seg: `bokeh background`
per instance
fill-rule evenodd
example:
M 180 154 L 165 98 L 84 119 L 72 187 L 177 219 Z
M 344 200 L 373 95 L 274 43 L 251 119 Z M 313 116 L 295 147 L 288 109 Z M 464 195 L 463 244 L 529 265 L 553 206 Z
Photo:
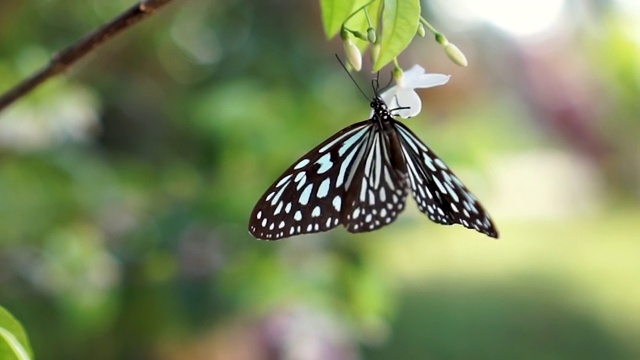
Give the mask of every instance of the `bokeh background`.
M 453 74 L 449 85 L 422 91 L 423 113 L 406 123 L 447 162 L 490 211 L 502 235 L 497 241 L 463 228 L 434 225 L 411 204 L 395 224 L 370 234 L 352 235 L 342 229 L 270 243 L 254 240 L 245 229 L 253 204 L 280 173 L 301 155 L 341 128 L 368 117 L 369 107 L 333 57 L 342 52 L 340 40 L 323 38 L 318 1 L 179 0 L 84 59 L 77 67 L 39 88 L 0 114 L 0 302 L 25 325 L 37 358 L 48 359 L 608 359 L 640 358 L 640 5 L 636 0 L 536 1 L 423 0 L 423 15 L 466 53 L 471 66 L 457 68 L 431 38 L 417 38 L 399 60 L 405 70 L 417 62 L 432 72 Z M 52 54 L 131 6 L 133 1 L 95 1 L 5 0 L 0 3 L 0 93 L 45 64 Z M 365 71 L 355 77 L 366 88 L 373 75 Z M 380 77 L 389 79 L 389 68 Z

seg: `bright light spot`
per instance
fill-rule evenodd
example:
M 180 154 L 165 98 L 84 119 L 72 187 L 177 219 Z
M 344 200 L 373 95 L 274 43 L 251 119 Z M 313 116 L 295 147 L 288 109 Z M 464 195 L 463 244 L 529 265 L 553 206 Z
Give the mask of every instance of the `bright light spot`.
M 640 15 L 640 3 L 636 0 L 617 0 L 616 2 L 622 11 L 626 12 L 630 12 L 634 14 L 636 16 Z
M 625 18 L 628 22 L 628 31 L 635 41 L 640 44 L 640 1 L 636 0 L 617 0 L 616 3 L 623 18 Z
M 434 10 L 444 17 L 470 25 L 481 21 L 488 22 L 514 35 L 523 36 L 531 35 L 545 31 L 557 22 L 565 4 L 565 0 L 514 1 L 510 0 L 433 0 Z

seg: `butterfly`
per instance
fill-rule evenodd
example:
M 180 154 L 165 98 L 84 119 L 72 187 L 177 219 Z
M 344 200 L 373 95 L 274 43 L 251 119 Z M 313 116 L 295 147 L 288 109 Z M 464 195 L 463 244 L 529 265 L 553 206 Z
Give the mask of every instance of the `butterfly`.
M 374 112 L 371 118 L 348 126 L 324 141 L 299 159 L 283 173 L 259 200 L 252 211 L 248 227 L 250 234 L 259 239 L 276 240 L 297 235 L 327 231 L 341 224 L 350 232 L 357 233 L 376 230 L 394 221 L 404 209 L 407 196 L 410 190 L 420 211 L 427 215 L 430 220 L 443 225 L 459 224 L 498 239 L 498 232 L 489 215 L 475 197 L 441 159 L 406 126 L 394 119 L 386 104 L 376 92 L 370 104 Z

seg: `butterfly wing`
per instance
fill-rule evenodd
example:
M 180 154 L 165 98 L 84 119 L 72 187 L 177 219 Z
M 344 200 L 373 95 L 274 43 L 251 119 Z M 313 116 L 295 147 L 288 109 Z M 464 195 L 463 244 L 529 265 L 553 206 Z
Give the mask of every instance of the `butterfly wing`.
M 362 159 L 353 173 L 353 183 L 349 182 L 349 190 L 346 194 L 347 206 L 343 215 L 343 222 L 348 231 L 356 233 L 360 232 L 373 231 L 394 221 L 405 206 L 408 190 L 406 173 L 403 162 L 394 159 L 392 151 L 397 151 L 397 146 L 392 146 L 392 141 L 378 125 L 369 139 L 370 143 L 363 150 Z
M 353 170 L 357 168 L 368 145 L 375 125 L 371 120 L 366 120 L 350 126 L 338 132 L 303 156 L 284 172 L 264 194 L 253 209 L 249 223 L 249 232 L 258 239 L 275 240 L 301 234 L 327 231 L 339 225 L 343 220 L 342 215 L 345 203 L 346 182 L 354 179 Z
M 498 233 L 489 215 L 473 195 L 458 178 L 431 149 L 426 146 L 413 132 L 400 122 L 393 120 L 393 124 L 399 136 L 402 150 L 407 166 L 407 172 L 412 192 L 420 210 L 428 216 L 434 222 L 447 225 L 456 223 L 485 234 L 491 237 L 498 238 Z

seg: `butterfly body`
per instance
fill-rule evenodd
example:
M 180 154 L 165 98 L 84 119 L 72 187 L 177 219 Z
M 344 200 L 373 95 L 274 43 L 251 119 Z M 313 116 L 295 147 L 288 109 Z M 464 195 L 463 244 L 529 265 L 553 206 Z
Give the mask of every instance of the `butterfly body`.
M 373 109 L 373 118 L 349 126 L 335 134 L 302 157 L 283 173 L 259 200 L 252 212 L 249 224 L 249 232 L 258 239 L 275 240 L 301 234 L 327 231 L 341 224 L 350 232 L 356 233 L 376 230 L 394 221 L 404 208 L 409 191 L 413 194 L 420 210 L 433 221 L 444 225 L 459 224 L 497 238 L 498 234 L 489 216 L 475 198 L 439 158 L 403 124 L 394 119 L 383 100 L 377 96 L 370 102 Z

